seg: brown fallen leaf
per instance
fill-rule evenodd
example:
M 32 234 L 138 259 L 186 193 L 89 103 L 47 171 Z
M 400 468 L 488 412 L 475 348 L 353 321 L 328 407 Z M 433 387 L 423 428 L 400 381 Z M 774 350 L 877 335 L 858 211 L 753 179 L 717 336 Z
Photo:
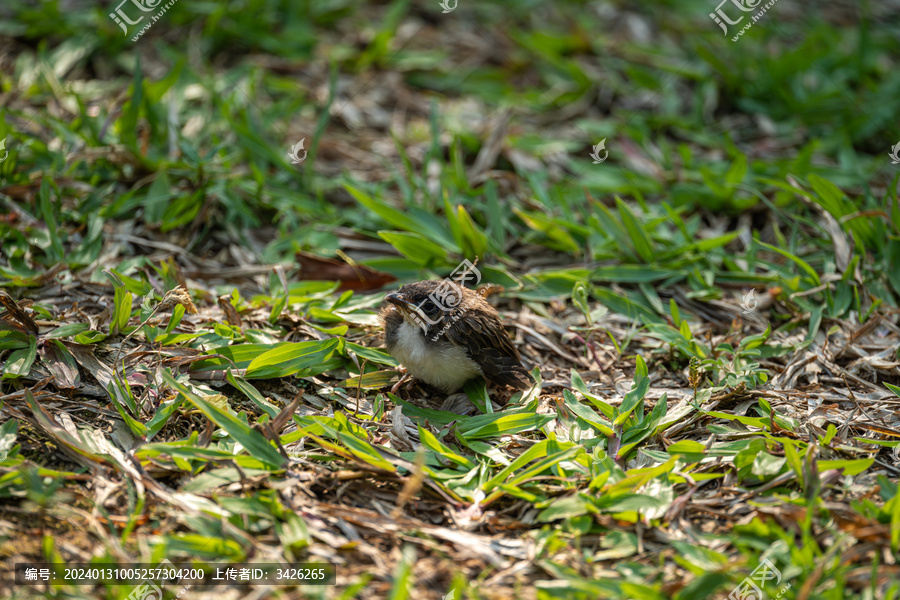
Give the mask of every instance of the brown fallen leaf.
M 217 300 L 217 303 L 225 314 L 226 321 L 231 325 L 240 328 L 242 327 L 242 319 L 233 305 L 230 300 L 231 298 L 231 294 L 221 295 Z
M 70 343 L 65 346 L 71 352 L 78 364 L 93 376 L 100 384 L 104 390 L 108 390 L 109 384 L 113 381 L 114 375 L 113 369 L 108 365 L 98 359 L 95 355 L 92 347 L 74 343 Z
M 375 270 L 363 265 L 348 263 L 303 252 L 298 252 L 295 256 L 301 270 L 300 274 L 303 280 L 325 280 L 342 282 L 337 291 L 353 290 L 358 291 L 377 290 L 397 280 L 393 275 Z
M 51 339 L 42 341 L 38 349 L 44 364 L 53 376 L 57 387 L 62 388 L 74 389 L 80 387 L 80 376 L 77 363 L 73 355 L 60 340 Z

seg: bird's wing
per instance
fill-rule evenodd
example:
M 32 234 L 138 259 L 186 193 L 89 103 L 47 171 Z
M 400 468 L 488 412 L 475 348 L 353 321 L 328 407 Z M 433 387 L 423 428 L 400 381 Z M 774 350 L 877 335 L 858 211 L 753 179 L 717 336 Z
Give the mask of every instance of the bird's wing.
M 531 386 L 527 371 L 522 365 L 520 355 L 507 334 L 498 318 L 482 313 L 469 312 L 465 317 L 450 323 L 445 335 L 450 342 L 465 349 L 469 357 L 480 365 L 485 377 L 492 382 L 509 386 L 522 390 Z

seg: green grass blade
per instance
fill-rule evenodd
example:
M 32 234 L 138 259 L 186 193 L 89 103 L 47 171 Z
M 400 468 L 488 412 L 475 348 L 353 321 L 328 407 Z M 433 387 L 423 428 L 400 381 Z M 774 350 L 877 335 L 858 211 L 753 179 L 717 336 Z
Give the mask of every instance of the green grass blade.
M 208 402 L 192 391 L 186 386 L 176 381 L 168 369 L 163 372 L 163 378 L 166 383 L 180 393 L 214 423 L 225 431 L 236 441 L 242 445 L 251 456 L 276 469 L 280 469 L 284 462 L 284 458 L 262 434 L 251 428 L 241 420 L 215 405 Z

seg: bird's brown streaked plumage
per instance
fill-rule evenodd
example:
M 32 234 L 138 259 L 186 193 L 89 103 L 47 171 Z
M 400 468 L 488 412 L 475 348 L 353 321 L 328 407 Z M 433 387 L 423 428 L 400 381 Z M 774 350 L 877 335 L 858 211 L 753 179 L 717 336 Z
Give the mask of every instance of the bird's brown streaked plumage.
M 446 281 L 426 281 L 404 285 L 399 291 L 386 297 L 388 303 L 382 312 L 387 350 L 416 378 L 448 393 L 458 390 L 468 380 L 482 375 L 487 381 L 521 390 L 531 386 L 527 371 L 522 365 L 519 353 L 507 334 L 495 309 L 479 293 Z M 444 310 L 433 301 L 442 299 L 441 289 L 450 293 L 449 301 L 440 302 L 450 310 Z

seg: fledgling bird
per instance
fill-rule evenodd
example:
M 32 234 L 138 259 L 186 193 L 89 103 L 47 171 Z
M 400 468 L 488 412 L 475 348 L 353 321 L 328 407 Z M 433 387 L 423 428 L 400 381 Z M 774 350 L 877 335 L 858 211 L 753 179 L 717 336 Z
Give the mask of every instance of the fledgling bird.
M 497 311 L 478 293 L 447 280 L 439 281 L 435 280 L 406 284 L 397 292 L 386 296 L 387 305 L 380 313 L 384 324 L 386 349 L 395 358 L 417 379 L 449 394 L 458 390 L 470 379 L 483 376 L 490 383 L 510 386 L 519 390 L 527 389 L 531 384 L 527 371 L 522 365 L 519 353 L 503 327 Z

